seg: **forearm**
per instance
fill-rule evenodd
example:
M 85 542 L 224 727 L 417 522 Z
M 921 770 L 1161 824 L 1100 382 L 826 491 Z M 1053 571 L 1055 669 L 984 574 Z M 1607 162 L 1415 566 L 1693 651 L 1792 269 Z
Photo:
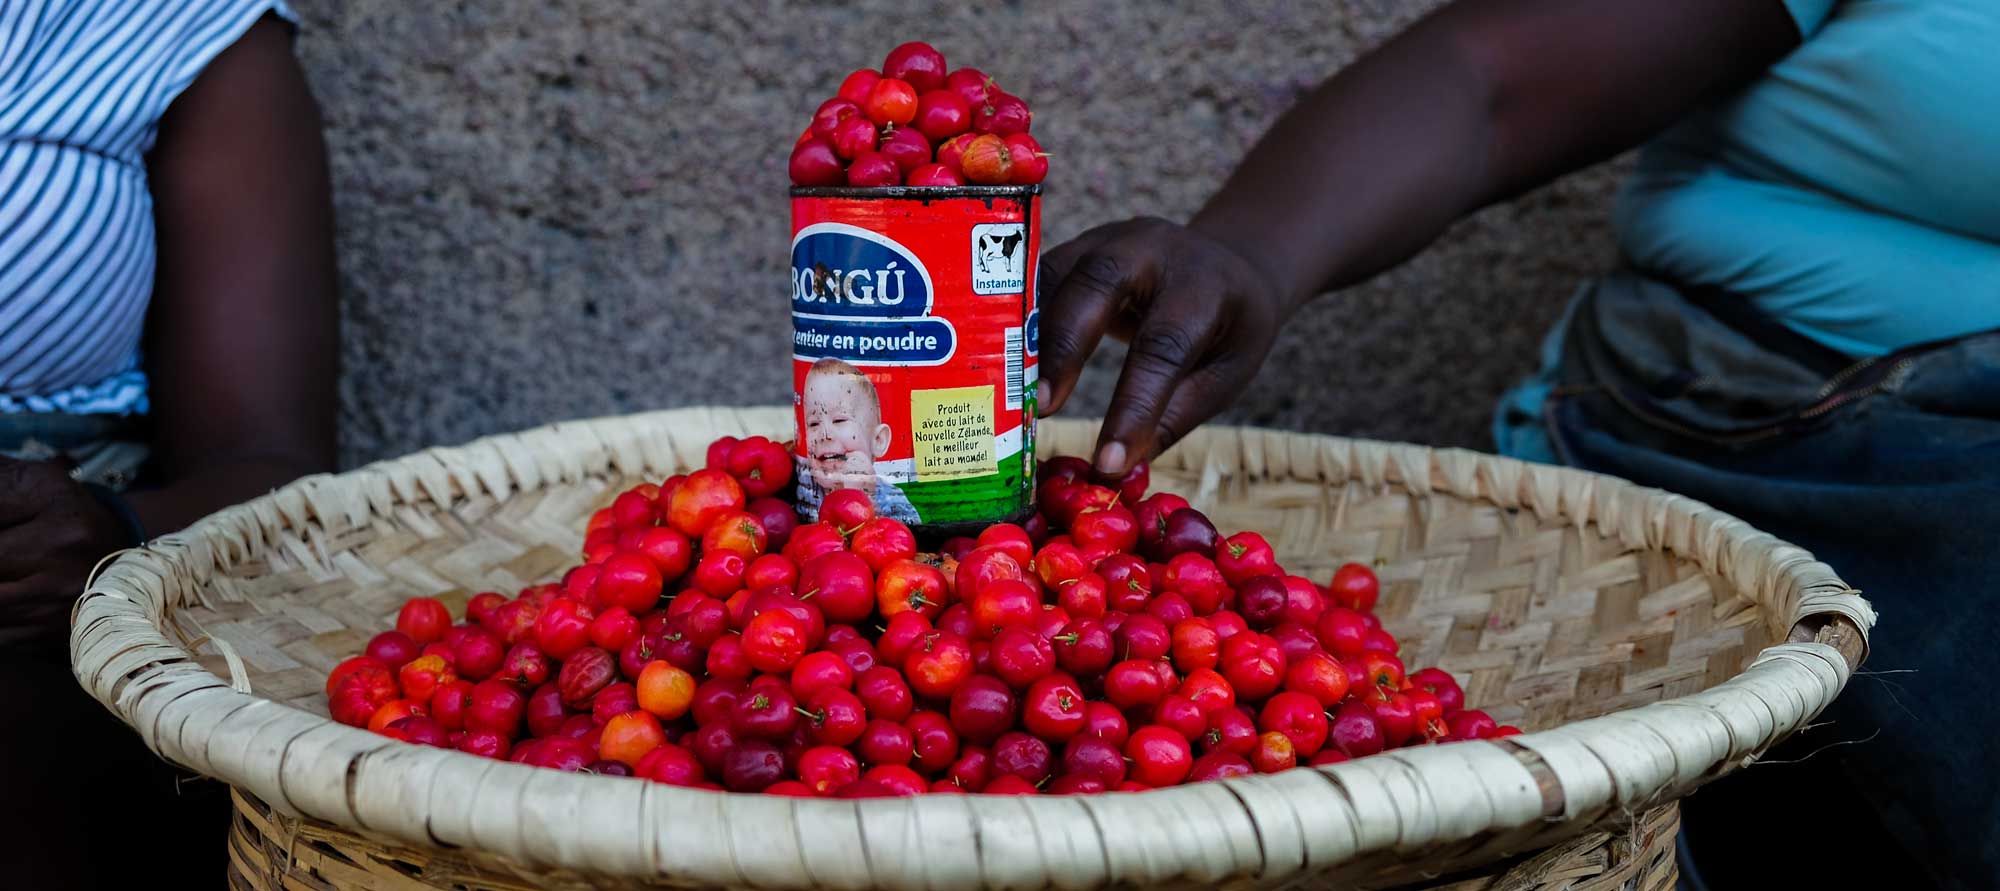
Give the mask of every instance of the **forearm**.
M 1454 46 L 1448 29 L 1434 19 L 1422 23 L 1321 84 L 1274 125 L 1189 226 L 1228 245 L 1266 273 L 1283 296 L 1294 305 L 1324 291 L 1361 281 L 1425 247 L 1456 219 L 1476 207 L 1489 179 L 1484 149 L 1490 122 L 1482 77 Z
M 1779 0 L 1484 0 L 1450 5 L 1329 79 L 1279 121 L 1191 224 L 1261 266 L 1292 303 L 1364 280 L 1425 248 L 1457 218 L 1638 144 L 1704 101 L 1741 87 L 1798 44 L 1797 32 Z

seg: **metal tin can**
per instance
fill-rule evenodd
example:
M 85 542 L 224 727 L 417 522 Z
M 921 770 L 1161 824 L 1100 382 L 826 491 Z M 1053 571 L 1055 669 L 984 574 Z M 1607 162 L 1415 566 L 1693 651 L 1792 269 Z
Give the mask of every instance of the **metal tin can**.
M 795 188 L 791 191 L 793 230 L 791 253 L 796 475 L 800 513 L 815 520 L 822 498 L 833 488 L 859 488 L 871 493 L 879 514 L 908 522 L 927 540 L 974 531 L 994 522 L 1020 522 L 1032 511 L 1036 362 L 1035 278 L 1039 248 L 1038 186 L 969 188 Z

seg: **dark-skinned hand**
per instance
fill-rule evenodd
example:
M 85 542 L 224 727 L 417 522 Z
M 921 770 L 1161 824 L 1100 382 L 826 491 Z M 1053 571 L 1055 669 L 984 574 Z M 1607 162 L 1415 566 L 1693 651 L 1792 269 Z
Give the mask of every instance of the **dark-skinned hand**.
M 50 644 L 61 640 L 67 629 L 70 610 L 100 558 L 125 545 L 126 529 L 117 515 L 72 478 L 60 463 L 0 458 L 0 648 Z
M 1234 401 L 1261 367 L 1278 329 L 1294 308 L 1272 281 L 1234 248 L 1202 232 L 1158 218 L 1141 218 L 1100 226 L 1046 253 L 1040 273 L 1051 285 L 1041 309 L 1041 413 L 1057 412 L 1073 393 L 1083 367 L 1105 334 L 1128 342 L 1128 352 L 1103 429 L 1095 465 L 1114 477 L 1167 447 Z

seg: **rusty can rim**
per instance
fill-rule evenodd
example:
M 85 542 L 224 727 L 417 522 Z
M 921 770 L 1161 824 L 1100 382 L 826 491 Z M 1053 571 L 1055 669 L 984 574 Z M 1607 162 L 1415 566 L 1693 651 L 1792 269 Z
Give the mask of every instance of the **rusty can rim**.
M 1019 198 L 1040 195 L 1041 184 L 1021 186 L 987 186 L 983 185 L 949 186 L 827 187 L 790 187 L 790 198 L 894 199 L 1011 198 Z

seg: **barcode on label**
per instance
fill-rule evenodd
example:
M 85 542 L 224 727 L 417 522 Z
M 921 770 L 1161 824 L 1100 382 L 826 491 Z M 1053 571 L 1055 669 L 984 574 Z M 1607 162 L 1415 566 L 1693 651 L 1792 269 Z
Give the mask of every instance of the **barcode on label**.
M 1010 409 L 1018 409 L 1022 407 L 1024 383 L 1024 348 L 1023 327 L 1011 327 L 1005 330 L 1006 407 Z

